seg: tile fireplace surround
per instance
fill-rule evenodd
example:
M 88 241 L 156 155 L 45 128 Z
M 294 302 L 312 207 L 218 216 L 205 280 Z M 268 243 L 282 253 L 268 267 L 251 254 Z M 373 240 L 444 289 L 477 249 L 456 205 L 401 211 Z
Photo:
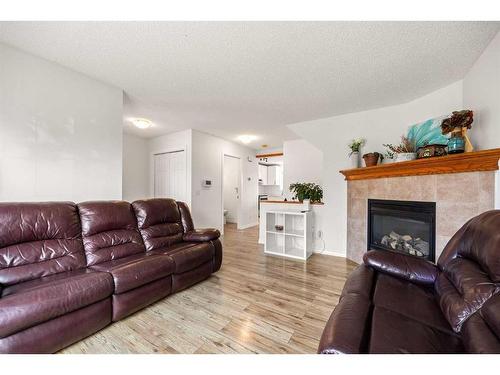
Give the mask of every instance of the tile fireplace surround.
M 367 249 L 367 199 L 405 200 L 436 202 L 436 261 L 451 236 L 469 219 L 485 211 L 493 209 L 495 205 L 495 177 L 496 171 L 476 171 L 474 172 L 426 175 L 355 180 L 347 181 L 347 257 L 358 263 L 362 263 L 362 257 Z

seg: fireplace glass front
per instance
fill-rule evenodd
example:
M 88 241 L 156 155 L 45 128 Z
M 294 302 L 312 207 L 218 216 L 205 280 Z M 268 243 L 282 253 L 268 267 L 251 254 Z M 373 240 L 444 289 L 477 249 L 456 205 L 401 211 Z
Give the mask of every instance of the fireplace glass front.
M 378 200 L 368 199 L 368 250 L 383 250 L 399 252 L 426 259 L 435 262 L 435 202 L 398 201 L 386 200 Z

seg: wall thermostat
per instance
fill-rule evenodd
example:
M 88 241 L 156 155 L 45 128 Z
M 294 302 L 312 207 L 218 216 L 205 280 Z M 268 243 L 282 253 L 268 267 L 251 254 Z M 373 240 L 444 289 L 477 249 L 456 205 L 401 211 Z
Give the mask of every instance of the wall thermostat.
M 211 188 L 212 186 L 212 180 L 203 180 L 202 182 L 202 186 L 205 188 Z

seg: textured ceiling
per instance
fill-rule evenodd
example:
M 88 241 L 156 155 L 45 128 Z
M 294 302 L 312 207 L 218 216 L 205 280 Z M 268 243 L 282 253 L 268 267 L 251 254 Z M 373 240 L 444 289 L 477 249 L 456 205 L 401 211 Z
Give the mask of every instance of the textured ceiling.
M 232 140 L 239 134 L 254 134 L 260 137 L 251 146 L 258 148 L 264 143 L 278 147 L 283 140 L 296 138 L 285 125 L 291 123 L 406 102 L 462 78 L 499 29 L 499 22 L 48 22 L 0 22 L 0 41 L 53 61 L 123 89 L 126 95 L 124 117 L 147 117 L 155 123 L 155 127 L 147 130 L 132 129 L 125 120 L 126 131 L 146 137 L 151 137 L 183 129 L 194 128 Z

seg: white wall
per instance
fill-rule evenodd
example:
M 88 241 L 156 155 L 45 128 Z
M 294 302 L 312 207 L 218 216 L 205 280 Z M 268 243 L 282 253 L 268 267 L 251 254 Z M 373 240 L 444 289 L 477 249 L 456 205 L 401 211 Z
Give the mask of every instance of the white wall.
M 298 182 L 310 182 L 322 185 L 323 163 L 323 152 L 305 139 L 297 139 L 299 140 L 285 141 L 283 145 L 283 195 L 289 199 L 294 196 L 289 190 L 290 184 Z
M 186 185 L 187 189 L 186 194 L 187 200 L 186 202 L 190 208 L 192 203 L 191 199 L 192 193 L 191 189 L 192 163 L 192 132 L 190 128 L 189 130 L 181 131 L 150 139 L 148 143 L 149 157 L 149 196 L 154 197 L 154 155 L 156 154 L 176 151 L 185 150 L 187 171 L 186 169 Z
M 240 189 L 240 167 L 241 161 L 239 159 L 225 155 L 224 160 L 223 173 L 224 209 L 228 211 L 226 218 L 228 223 L 237 223 L 238 219 L 238 201 L 237 196 L 240 194 L 234 189 Z
M 149 189 L 150 176 L 149 175 L 149 155 L 148 140 L 143 138 L 128 134 L 123 134 L 123 173 L 122 177 L 123 199 L 131 202 L 135 200 L 146 198 L 150 196 Z
M 222 162 L 224 154 L 239 157 L 241 162 L 242 177 L 240 203 L 240 224 L 242 228 L 248 227 L 257 224 L 258 208 L 257 204 L 258 190 L 258 165 L 254 150 L 198 131 L 192 130 L 192 208 L 193 218 L 197 227 L 213 227 L 222 229 Z M 201 187 L 204 179 L 212 180 L 213 186 L 209 189 Z M 250 157 L 251 163 L 246 159 Z
M 469 132 L 472 143 L 482 149 L 495 148 L 500 146 L 500 34 L 499 32 L 493 40 L 478 59 L 465 77 L 463 82 L 463 99 L 465 108 L 474 110 L 475 116 L 472 130 Z
M 63 200 L 79 201 L 101 199 L 122 199 L 122 120 L 123 98 L 122 90 L 107 85 L 56 64 L 4 45 L 0 45 L 0 201 L 30 201 Z
M 464 90 L 463 95 L 464 107 L 474 110 L 474 121 L 472 130 L 469 132 L 472 144 L 480 149 L 487 149 L 500 147 L 500 31 L 485 50 L 475 63 L 464 79 Z M 495 179 L 496 183 L 496 192 L 495 207 L 500 210 L 500 172 L 497 170 Z
M 347 145 L 352 138 L 364 137 L 368 141 L 361 152 L 383 151 L 383 143 L 396 143 L 401 135 L 406 133 L 408 126 L 427 119 L 449 113 L 463 107 L 462 98 L 462 80 L 451 85 L 411 102 L 399 105 L 305 122 L 289 125 L 289 128 L 323 152 L 323 162 L 322 185 L 324 189 L 324 238 L 326 251 L 338 254 L 345 254 L 347 226 L 347 197 L 346 184 L 339 170 L 348 168 L 349 164 Z

